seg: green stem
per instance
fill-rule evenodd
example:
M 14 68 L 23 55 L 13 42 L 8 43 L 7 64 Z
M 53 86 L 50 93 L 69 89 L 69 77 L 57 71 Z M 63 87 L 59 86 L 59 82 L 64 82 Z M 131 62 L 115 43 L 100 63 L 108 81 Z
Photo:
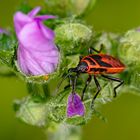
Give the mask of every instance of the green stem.
M 41 83 L 27 82 L 27 89 L 30 95 L 31 94 L 33 96 L 39 96 L 45 99 L 46 99 L 50 96 L 50 92 L 47 84 L 45 83 Z

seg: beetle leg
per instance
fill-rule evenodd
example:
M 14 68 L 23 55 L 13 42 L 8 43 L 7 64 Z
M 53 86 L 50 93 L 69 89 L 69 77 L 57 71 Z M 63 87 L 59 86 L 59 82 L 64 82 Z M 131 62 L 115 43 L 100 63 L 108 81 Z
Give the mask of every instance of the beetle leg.
M 72 96 L 73 94 L 72 99 L 72 101 L 75 93 L 75 85 L 76 87 L 75 81 L 76 83 L 75 77 L 70 74 L 68 75 L 70 83 L 64 87 L 64 90 L 70 87 L 71 85 L 72 87 Z M 65 96 L 65 94 L 60 100 L 59 102 L 61 102 Z
M 84 88 L 82 92 L 81 99 L 83 102 L 84 95 L 87 87 L 91 81 L 92 78 L 90 74 L 88 78 L 86 81 L 85 87 Z
M 104 46 L 103 47 L 103 43 L 102 45 L 101 43 L 100 50 L 96 50 L 95 48 L 90 47 L 88 51 L 89 54 L 93 54 L 94 51 L 98 53 L 100 53 L 102 50 Z
M 107 75 L 102 75 L 102 77 L 106 78 L 113 81 L 119 82 L 119 84 L 115 87 L 114 88 L 114 97 L 116 97 L 117 93 L 116 94 L 116 89 L 121 86 L 124 82 L 124 81 L 118 78 L 109 76 Z
M 97 91 L 95 95 L 92 100 L 91 107 L 92 108 L 93 108 L 94 102 L 94 101 L 98 95 L 101 90 L 101 87 L 97 79 L 96 78 L 95 74 L 94 76 L 94 80 L 97 87 Z
M 76 74 L 76 75 L 72 77 L 72 75 L 69 76 L 70 80 L 70 84 L 72 87 L 72 91 L 73 97 L 74 97 L 76 85 L 77 79 L 79 75 L 79 73 Z M 72 99 L 73 101 L 73 98 Z

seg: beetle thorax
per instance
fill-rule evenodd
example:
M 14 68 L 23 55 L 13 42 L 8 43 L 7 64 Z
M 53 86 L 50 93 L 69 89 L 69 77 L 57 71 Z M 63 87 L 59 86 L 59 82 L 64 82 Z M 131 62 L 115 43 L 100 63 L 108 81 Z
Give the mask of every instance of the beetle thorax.
M 77 67 L 77 69 L 78 71 L 83 73 L 87 72 L 88 68 L 88 64 L 85 62 L 80 62 Z

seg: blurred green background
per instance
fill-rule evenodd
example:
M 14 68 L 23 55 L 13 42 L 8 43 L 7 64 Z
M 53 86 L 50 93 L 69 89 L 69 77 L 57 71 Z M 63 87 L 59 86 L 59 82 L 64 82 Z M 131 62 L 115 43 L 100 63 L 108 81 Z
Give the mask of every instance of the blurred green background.
M 103 115 L 107 117 L 108 121 L 109 122 L 105 123 L 97 118 L 93 118 L 87 125 L 83 126 L 83 140 L 129 140 L 133 139 L 136 140 L 140 140 L 140 132 L 139 134 L 140 128 L 140 97 L 132 94 L 123 94 L 112 102 L 102 106 L 100 110 L 102 111 Z M 46 138 L 43 130 L 35 127 L 29 126 L 21 122 L 15 118 L 15 114 L 12 108 L 12 104 L 14 100 L 18 98 L 22 98 L 23 96 L 27 95 L 26 88 L 24 82 L 14 77 L 0 77 L 0 140 L 31 140 L 29 139 L 38 140 L 45 140 Z M 93 26 L 95 30 L 99 31 L 118 32 L 124 32 L 131 28 L 136 27 L 140 25 L 140 0 L 99 0 L 98 1 L 93 11 L 85 18 L 88 24 Z M 21 0 L 0 0 L 0 27 L 13 26 L 13 15 L 17 7 Z M 42 5 L 41 0 L 29 0 L 30 4 L 34 6 L 38 5 Z

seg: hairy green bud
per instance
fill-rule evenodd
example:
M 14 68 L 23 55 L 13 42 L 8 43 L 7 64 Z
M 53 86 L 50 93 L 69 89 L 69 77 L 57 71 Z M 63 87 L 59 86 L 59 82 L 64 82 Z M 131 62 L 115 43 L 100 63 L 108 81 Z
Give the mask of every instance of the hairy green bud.
M 85 14 L 91 10 L 95 4 L 96 2 L 96 0 L 58 0 L 60 1 L 56 0 L 46 0 L 46 8 L 48 12 L 53 14 L 58 15 L 61 17 L 71 16 L 74 15 L 78 16 L 84 14 Z
M 91 29 L 85 25 L 80 23 L 66 23 L 61 25 L 57 27 L 56 27 L 55 31 L 56 35 L 56 42 L 59 46 L 60 44 L 60 49 L 61 49 L 66 53 L 72 53 L 70 54 L 76 53 L 77 50 L 78 52 L 82 51 L 82 49 L 86 48 L 87 50 L 87 47 L 85 47 L 91 39 L 92 35 L 93 34 Z
M 127 65 L 135 67 L 136 66 L 140 65 L 140 54 L 139 56 L 140 48 L 140 31 L 136 29 L 132 29 L 134 30 L 129 30 L 129 31 L 125 33 L 124 37 L 122 37 L 122 39 L 120 41 L 120 48 L 119 46 L 120 55 L 119 55 Z
M 140 54 L 140 33 L 139 29 L 132 29 L 134 30 L 130 30 L 124 34 L 124 35 L 120 41 L 119 51 L 119 55 L 120 57 L 123 61 L 126 66 L 126 70 L 123 74 L 122 76 L 125 78 L 125 81 L 127 85 L 126 92 L 132 91 L 131 93 L 133 92 L 139 94 L 140 88 L 140 57 L 139 52 Z

